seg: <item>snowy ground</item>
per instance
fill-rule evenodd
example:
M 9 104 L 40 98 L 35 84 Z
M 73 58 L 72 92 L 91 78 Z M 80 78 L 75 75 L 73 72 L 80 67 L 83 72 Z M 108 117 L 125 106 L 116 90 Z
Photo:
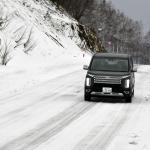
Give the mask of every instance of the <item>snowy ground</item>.
M 83 99 L 83 89 L 85 74 L 86 72 L 82 70 L 83 64 L 89 63 L 90 55 L 87 53 L 83 59 L 83 51 L 77 46 L 82 43 L 78 35 L 77 28 L 77 22 L 68 15 L 61 12 L 53 5 L 49 4 L 47 0 L 0 0 L 0 50 L 6 50 L 6 46 L 11 46 L 8 48 L 10 59 L 6 67 L 0 66 L 0 150 L 106 150 L 149 150 L 150 146 L 149 142 L 150 136 L 150 121 L 149 117 L 150 111 L 149 107 L 150 103 L 150 66 L 140 66 L 136 78 L 135 97 L 132 104 L 126 104 L 115 99 L 102 99 L 98 102 L 85 102 Z M 112 102 L 115 100 L 117 103 Z
M 149 117 L 150 111 L 150 96 L 149 92 L 150 86 L 150 66 L 140 66 L 136 75 L 136 79 L 135 96 L 132 104 L 125 104 L 118 100 L 116 103 L 109 99 L 105 102 L 102 98 L 99 102 L 84 102 L 83 97 L 83 88 L 85 73 L 82 69 L 82 63 L 71 66 L 68 66 L 56 69 L 59 73 L 56 77 L 49 75 L 52 73 L 50 69 L 40 71 L 37 76 L 39 83 L 35 78 L 35 82 L 30 82 L 33 80 L 29 80 L 28 73 L 22 72 L 15 72 L 12 68 L 12 72 L 6 72 L 5 76 L 1 76 L 0 83 L 1 81 L 1 87 L 6 86 L 6 89 L 1 91 L 0 96 L 0 150 L 50 150 L 105 150 L 103 149 L 112 150 L 149 150 L 150 146 L 149 142 L 150 136 L 150 121 Z M 20 88 L 16 89 L 15 82 L 12 82 L 12 79 L 20 84 Z M 19 80 L 26 77 L 25 81 Z M 42 78 L 46 76 L 47 76 L 43 81 Z

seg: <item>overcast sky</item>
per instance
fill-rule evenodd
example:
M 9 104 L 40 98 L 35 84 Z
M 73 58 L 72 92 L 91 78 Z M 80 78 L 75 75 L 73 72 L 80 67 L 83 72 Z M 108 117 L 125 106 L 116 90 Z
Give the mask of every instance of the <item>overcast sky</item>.
M 118 9 L 122 11 L 128 16 L 134 19 L 134 20 L 138 20 L 143 22 L 144 32 L 148 31 L 149 29 L 150 31 L 150 0 L 110 0 L 108 1 L 112 1 L 113 6 Z

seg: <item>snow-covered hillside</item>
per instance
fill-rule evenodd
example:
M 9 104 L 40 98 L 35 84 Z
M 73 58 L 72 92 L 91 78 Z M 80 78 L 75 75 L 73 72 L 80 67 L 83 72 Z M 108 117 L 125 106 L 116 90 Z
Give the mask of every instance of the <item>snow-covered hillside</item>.
M 51 3 L 47 0 L 0 0 L 0 33 L 1 45 L 2 51 L 8 51 L 8 59 L 10 60 L 7 65 L 20 66 L 37 66 L 46 64 L 56 63 L 60 63 L 62 59 L 66 61 L 70 61 L 76 60 L 76 57 L 81 57 L 82 54 L 81 51 L 77 45 L 82 42 L 78 36 L 77 25 L 78 23 L 68 15 L 66 13 L 64 14 L 60 11 Z
M 66 13 L 57 9 L 55 5 L 46 0 L 0 0 L 0 51 L 1 49 L 0 57 L 5 57 L 4 61 L 8 62 L 6 67 L 0 66 L 0 90 L 6 92 L 7 96 L 10 91 L 14 93 L 19 90 L 24 90 L 24 88 L 33 86 L 42 82 L 59 76 L 72 71 L 83 68 L 82 66 L 89 56 L 84 54 L 84 51 L 77 46 L 81 43 L 81 41 L 78 35 L 78 31 L 77 22 Z M 4 63 L 2 59 L 0 59 L 0 63 Z M 83 59 L 83 55 L 85 56 Z

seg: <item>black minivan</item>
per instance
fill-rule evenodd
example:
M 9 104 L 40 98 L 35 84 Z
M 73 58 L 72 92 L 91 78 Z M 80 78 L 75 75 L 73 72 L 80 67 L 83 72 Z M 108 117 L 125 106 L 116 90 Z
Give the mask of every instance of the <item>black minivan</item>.
M 104 53 L 95 53 L 92 58 L 89 66 L 84 65 L 83 69 L 88 70 L 87 73 L 85 81 L 85 85 L 84 96 L 85 101 L 90 101 L 91 97 L 106 96 L 116 96 L 125 97 L 125 101 L 128 103 L 132 103 L 132 97 L 134 94 L 134 90 L 135 78 L 134 74 L 137 70 L 138 69 L 134 68 L 132 56 L 127 54 Z

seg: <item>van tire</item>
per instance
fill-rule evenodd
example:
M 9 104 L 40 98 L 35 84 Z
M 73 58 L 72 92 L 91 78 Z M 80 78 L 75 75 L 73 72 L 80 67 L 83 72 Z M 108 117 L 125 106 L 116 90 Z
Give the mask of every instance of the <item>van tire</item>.
M 90 101 L 91 99 L 91 95 L 85 92 L 84 95 L 84 100 L 86 101 Z

